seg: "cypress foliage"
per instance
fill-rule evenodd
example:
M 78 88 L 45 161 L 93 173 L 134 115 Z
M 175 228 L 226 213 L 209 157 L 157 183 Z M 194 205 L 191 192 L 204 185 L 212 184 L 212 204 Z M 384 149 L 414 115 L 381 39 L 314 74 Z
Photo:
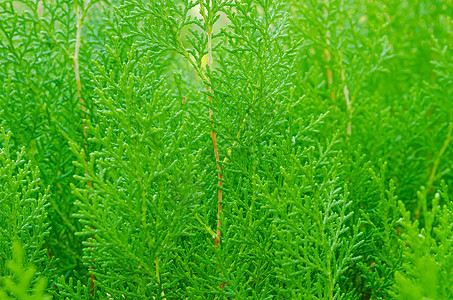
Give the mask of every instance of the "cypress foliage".
M 73 0 L 57 1 L 7 0 L 0 2 L 0 116 L 2 122 L 0 180 L 0 252 L 0 297 L 45 299 L 49 293 L 56 299 L 269 299 L 450 299 L 450 270 L 451 210 L 453 110 L 452 80 L 453 1 L 263 0 L 123 0 L 119 1 Z M 19 240 L 26 254 L 22 262 L 18 245 L 12 252 L 14 242 Z M 24 295 L 13 292 L 21 285 Z
M 30 163 L 25 161 L 25 151 L 24 147 L 20 152 L 15 152 L 11 146 L 11 133 L 5 133 L 4 129 L 0 126 L 0 184 L 1 188 L 0 193 L 0 224 L 2 224 L 0 234 L 0 295 L 3 300 L 11 296 L 25 297 L 28 292 L 35 271 L 31 269 L 27 271 L 24 268 L 24 263 L 37 265 L 37 275 L 50 278 L 50 262 L 47 258 L 45 246 L 46 238 L 49 234 L 49 226 L 46 209 L 48 207 L 49 195 L 48 191 L 42 191 L 38 184 L 39 180 L 37 168 Z M 34 299 L 39 299 L 46 284 L 43 278 L 37 284 Z M 10 276 L 15 276 L 18 281 L 17 286 Z M 25 258 L 23 252 L 27 254 Z

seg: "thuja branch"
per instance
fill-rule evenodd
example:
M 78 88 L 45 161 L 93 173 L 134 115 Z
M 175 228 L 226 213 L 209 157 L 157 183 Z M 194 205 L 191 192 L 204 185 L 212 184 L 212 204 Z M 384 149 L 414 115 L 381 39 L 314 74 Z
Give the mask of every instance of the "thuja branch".
M 216 236 L 214 240 L 215 247 L 220 243 L 221 234 L 220 229 L 221 229 L 220 214 L 222 210 L 222 193 L 223 179 L 219 162 L 220 161 L 217 143 L 217 136 L 214 129 L 213 114 L 212 106 L 209 109 L 209 115 L 211 122 L 212 129 L 211 130 L 211 135 L 213 146 L 218 174 L 218 197 L 217 220 L 217 227 Z M 212 72 L 213 61 L 212 50 L 213 18 L 214 20 L 213 12 L 210 8 L 207 12 L 205 5 L 202 0 L 200 0 L 200 12 L 203 18 L 206 28 L 208 40 L 207 43 L 208 67 L 210 72 Z M 208 100 L 212 105 L 212 92 L 211 83 L 209 77 L 206 77 L 206 89 L 208 93 Z M 214 0 L 211 0 L 211 8 L 214 6 Z
M 85 103 L 82 97 L 82 91 L 80 75 L 79 64 L 79 54 L 80 52 L 83 22 L 87 11 L 89 6 L 86 8 L 84 7 L 84 3 L 82 2 L 83 7 L 82 14 L 79 14 L 79 7 L 77 0 L 74 3 L 76 18 L 76 37 L 74 54 L 73 58 L 74 64 L 74 69 L 77 88 L 77 94 L 81 107 L 83 114 L 84 119 L 86 115 L 86 110 Z M 94 282 L 95 278 L 93 274 L 90 274 L 90 280 L 91 278 L 90 286 L 90 290 L 92 290 L 92 296 L 94 293 Z M 82 125 L 83 127 L 83 135 L 85 139 L 87 138 L 86 125 L 83 121 Z M 87 184 L 90 189 L 92 189 L 92 183 L 87 180 Z M 87 145 L 85 143 L 85 150 L 87 149 Z M 87 169 L 84 173 L 88 174 Z M 88 268 L 93 269 L 93 267 L 91 266 Z M 84 164 L 87 164 L 86 159 Z M 89 5 L 91 4 L 90 0 Z M 94 237 L 91 238 L 94 239 Z

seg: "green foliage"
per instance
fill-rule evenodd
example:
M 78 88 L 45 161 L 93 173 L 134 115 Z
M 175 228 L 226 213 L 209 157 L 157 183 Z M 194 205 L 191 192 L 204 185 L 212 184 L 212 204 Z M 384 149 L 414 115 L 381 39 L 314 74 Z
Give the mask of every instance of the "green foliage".
M 89 80 L 89 68 L 80 68 L 83 89 L 79 98 L 75 78 L 74 64 L 76 55 L 75 50 L 77 42 L 77 14 L 90 20 L 90 24 L 84 27 L 83 35 L 89 42 L 82 40 L 78 60 L 87 67 L 91 58 L 100 59 L 101 55 L 92 53 L 94 49 L 103 49 L 102 18 L 104 13 L 100 2 L 97 9 L 90 9 L 99 1 L 91 1 L 87 4 L 71 0 L 59 1 L 37 1 L 33 0 L 19 1 L 5 0 L 0 3 L 0 81 L 0 117 L 6 130 L 13 132 L 11 143 L 16 150 L 25 147 L 25 157 L 39 167 L 42 188 L 50 188 L 50 206 L 47 210 L 52 224 L 49 237 L 46 242 L 50 249 L 50 254 L 61 258 L 59 272 L 64 273 L 80 264 L 81 241 L 73 235 L 80 229 L 78 222 L 71 216 L 75 212 L 69 184 L 73 183 L 74 167 L 71 163 L 74 159 L 67 144 L 68 138 L 82 142 L 83 130 L 79 123 L 83 117 L 78 98 L 86 99 L 85 106 L 90 107 Z
M 7 262 L 11 260 L 14 254 L 12 247 L 13 242 L 20 241 L 24 250 L 28 255 L 25 262 L 36 264 L 39 268 L 38 275 L 44 274 L 49 276 L 49 261 L 47 257 L 47 252 L 44 248 L 45 240 L 49 233 L 49 227 L 46 210 L 48 206 L 49 195 L 47 191 L 42 191 L 39 186 L 39 173 L 35 166 L 30 162 L 26 162 L 25 158 L 25 151 L 24 147 L 20 152 L 16 152 L 11 146 L 11 132 L 5 133 L 4 129 L 0 126 L 0 184 L 1 188 L 0 193 L 0 277 L 7 276 Z M 24 257 L 16 257 L 20 263 Z
M 52 291 L 55 297 L 59 299 L 68 299 L 66 300 L 75 299 L 92 299 L 95 295 L 94 291 L 90 291 L 91 279 L 86 280 L 87 284 L 84 285 L 80 280 L 74 281 L 74 277 L 70 277 L 67 281 L 63 275 L 56 280 L 55 284 L 58 288 L 58 292 Z M 102 299 L 106 297 L 101 297 L 100 293 L 96 293 L 96 297 Z
M 453 1 L 263 0 L 126 0 L 2 1 L 0 5 L 0 118 L 7 134 L 1 136 L 0 195 L 0 270 L 5 270 L 5 262 L 11 259 L 11 242 L 20 240 L 38 275 L 47 281 L 47 293 L 58 299 L 271 299 L 451 299 L 451 192 L 446 188 L 453 185 L 453 102 L 453 43 Z M 22 267 L 15 267 L 16 284 L 40 287 Z
M 14 242 L 12 248 L 14 254 L 12 259 L 7 265 L 13 275 L 4 279 L 5 288 L 0 290 L 0 298 L 7 300 L 11 299 L 26 300 L 46 300 L 51 298 L 44 293 L 46 283 L 43 278 L 39 278 L 32 287 L 33 275 L 34 277 L 36 269 L 33 267 L 26 267 L 24 264 L 24 254 L 22 246 L 18 242 Z
M 421 229 L 418 220 L 412 221 L 410 217 L 410 212 L 406 211 L 404 204 L 400 203 L 400 209 L 403 216 L 400 222 L 403 229 L 402 237 L 406 245 L 404 256 L 403 271 L 395 273 L 395 297 L 398 299 L 450 299 L 453 295 L 453 277 L 451 272 L 453 260 L 452 245 L 452 221 L 453 214 L 451 202 L 449 200 L 447 187 L 444 183 L 441 190 L 435 194 L 431 204 L 432 208 L 428 211 L 426 190 L 422 189 L 418 194 L 420 200 L 424 205 L 424 225 Z M 444 203 L 441 207 L 440 200 Z

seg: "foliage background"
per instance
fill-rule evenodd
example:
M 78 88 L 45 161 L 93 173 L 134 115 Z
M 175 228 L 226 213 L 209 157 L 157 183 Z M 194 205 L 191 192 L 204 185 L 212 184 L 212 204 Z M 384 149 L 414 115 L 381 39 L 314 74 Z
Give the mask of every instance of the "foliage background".
M 43 299 L 43 292 L 57 299 L 193 299 L 204 298 L 269 299 L 449 299 L 453 296 L 451 266 L 452 218 L 451 195 L 453 156 L 451 143 L 453 128 L 453 1 L 264 0 L 204 1 L 131 0 L 113 1 L 84 0 L 0 1 L 0 149 L 0 298 Z M 217 208 L 220 193 L 223 209 Z

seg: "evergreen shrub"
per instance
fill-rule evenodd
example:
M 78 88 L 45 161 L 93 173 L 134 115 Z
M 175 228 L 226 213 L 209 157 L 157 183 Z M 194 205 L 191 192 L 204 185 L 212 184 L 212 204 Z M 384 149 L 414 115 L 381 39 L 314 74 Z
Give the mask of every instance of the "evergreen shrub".
M 0 299 L 449 299 L 453 297 L 452 251 L 453 119 L 453 0 L 391 0 L 369 1 L 347 0 L 20 0 L 0 1 Z

